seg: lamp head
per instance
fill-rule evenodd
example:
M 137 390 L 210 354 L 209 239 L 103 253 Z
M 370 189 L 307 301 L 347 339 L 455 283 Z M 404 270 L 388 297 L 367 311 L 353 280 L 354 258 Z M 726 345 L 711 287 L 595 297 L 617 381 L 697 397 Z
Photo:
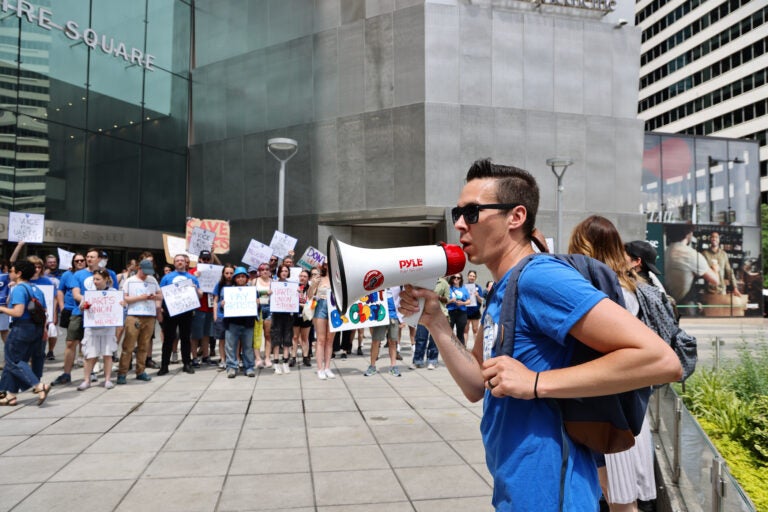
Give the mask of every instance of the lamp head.
M 554 157 L 546 160 L 546 164 L 551 167 L 565 167 L 569 166 L 574 163 L 571 159 L 563 157 Z

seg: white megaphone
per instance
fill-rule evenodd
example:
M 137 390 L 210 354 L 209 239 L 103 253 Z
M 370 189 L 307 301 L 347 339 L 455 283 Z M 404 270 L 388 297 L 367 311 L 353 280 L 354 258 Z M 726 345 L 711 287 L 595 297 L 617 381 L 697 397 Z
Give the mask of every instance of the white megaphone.
M 327 243 L 327 250 L 330 280 L 335 301 L 340 312 L 345 312 L 352 301 L 358 298 L 386 288 L 408 284 L 433 289 L 437 278 L 462 271 L 467 260 L 461 246 L 445 244 L 381 249 L 370 249 L 357 247 L 340 242 L 333 236 L 329 236 Z M 406 318 L 407 324 L 415 326 L 419 319 L 423 308 L 423 300 L 421 300 L 419 313 Z

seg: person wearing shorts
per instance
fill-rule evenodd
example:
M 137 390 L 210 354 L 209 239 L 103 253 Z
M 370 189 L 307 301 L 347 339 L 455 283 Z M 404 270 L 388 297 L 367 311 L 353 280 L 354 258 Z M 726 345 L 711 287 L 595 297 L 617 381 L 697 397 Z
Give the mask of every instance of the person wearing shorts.
M 397 365 L 397 347 L 400 337 L 400 320 L 397 310 L 397 305 L 400 287 L 392 287 L 385 291 L 388 304 L 389 314 L 389 323 L 384 325 L 372 327 L 371 332 L 372 340 L 370 354 L 370 364 L 367 370 L 365 371 L 364 376 L 372 376 L 378 372 L 375 365 L 378 356 L 381 342 L 385 340 L 388 341 L 388 349 L 391 363 L 389 373 L 393 376 L 400 377 L 401 375 Z

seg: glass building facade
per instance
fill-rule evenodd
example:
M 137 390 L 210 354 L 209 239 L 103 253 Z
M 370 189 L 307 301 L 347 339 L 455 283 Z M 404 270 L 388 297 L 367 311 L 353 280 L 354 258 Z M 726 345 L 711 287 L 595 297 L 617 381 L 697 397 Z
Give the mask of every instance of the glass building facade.
M 176 232 L 184 225 L 187 191 L 191 5 L 182 0 L 160 0 L 129 2 L 114 0 L 41 0 L 35 1 L 11 0 L 0 5 L 0 216 L 10 211 L 44 213 L 46 220 Z

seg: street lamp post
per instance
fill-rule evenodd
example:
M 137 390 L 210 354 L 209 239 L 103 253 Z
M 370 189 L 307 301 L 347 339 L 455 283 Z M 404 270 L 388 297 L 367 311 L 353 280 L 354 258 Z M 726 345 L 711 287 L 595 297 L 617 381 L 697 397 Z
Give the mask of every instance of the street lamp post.
M 557 180 L 556 211 L 556 229 L 555 250 L 556 254 L 561 252 L 561 240 L 562 218 L 562 208 L 561 204 L 562 198 L 562 193 L 564 189 L 562 182 L 563 177 L 567 169 L 573 162 L 570 158 L 554 157 L 546 160 L 546 164 L 551 167 L 552 172 L 555 176 Z M 556 168 L 562 168 L 559 174 L 556 169 Z
M 294 139 L 286 138 L 272 138 L 267 141 L 267 151 L 280 162 L 278 200 L 278 231 L 284 232 L 284 218 L 285 184 L 285 163 L 296 154 L 298 147 L 298 143 Z

